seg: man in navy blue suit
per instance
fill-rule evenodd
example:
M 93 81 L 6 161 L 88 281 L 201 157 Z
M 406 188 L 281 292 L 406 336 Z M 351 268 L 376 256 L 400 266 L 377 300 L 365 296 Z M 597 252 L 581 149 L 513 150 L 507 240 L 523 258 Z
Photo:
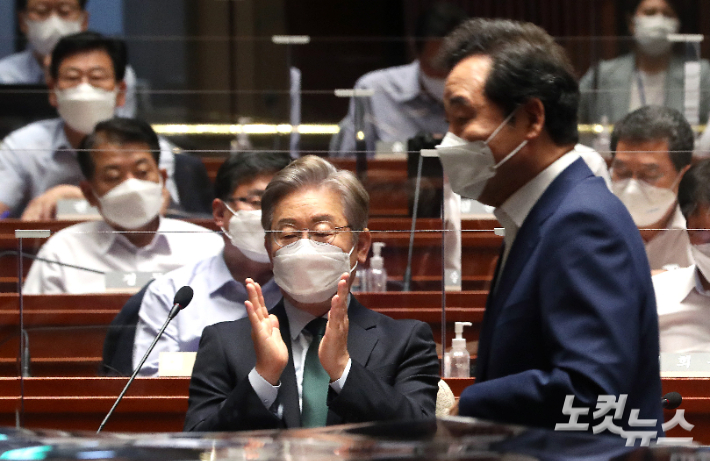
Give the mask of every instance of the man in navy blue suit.
M 578 137 L 576 116 L 579 98 L 579 88 L 563 49 L 538 26 L 509 21 L 475 19 L 463 24 L 446 39 L 443 56 L 451 71 L 446 81 L 445 104 L 450 127 L 437 151 L 455 192 L 496 207 L 495 215 L 505 228 L 504 242 L 481 329 L 475 383 L 462 392 L 458 409 L 460 414 L 513 423 L 552 428 L 571 419 L 563 410 L 566 396 L 574 396 L 573 406 L 591 409 L 577 420 L 588 431 L 604 418 L 591 416 L 602 394 L 625 400 L 624 410 L 615 418 L 613 410 L 607 413 L 618 428 L 662 432 L 661 388 L 659 373 L 658 323 L 650 271 L 642 240 L 626 208 L 590 170 L 573 150 Z M 636 419 L 652 420 L 649 427 L 636 426 Z

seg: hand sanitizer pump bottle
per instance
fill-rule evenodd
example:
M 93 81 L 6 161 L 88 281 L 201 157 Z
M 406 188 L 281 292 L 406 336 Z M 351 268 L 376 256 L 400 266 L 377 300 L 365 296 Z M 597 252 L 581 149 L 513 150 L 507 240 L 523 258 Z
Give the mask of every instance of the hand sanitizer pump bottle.
M 470 377 L 470 356 L 466 346 L 466 341 L 462 336 L 464 326 L 472 326 L 472 322 L 455 322 L 455 332 L 456 336 L 452 341 L 452 348 L 449 353 L 450 369 L 450 373 L 451 377 L 460 377 L 458 378 Z
M 368 290 L 372 292 L 383 292 L 387 291 L 387 274 L 384 265 L 384 260 L 381 255 L 381 251 L 385 244 L 384 242 L 375 242 L 372 244 L 373 250 L 373 256 L 370 260 L 370 268 L 368 269 L 367 286 Z

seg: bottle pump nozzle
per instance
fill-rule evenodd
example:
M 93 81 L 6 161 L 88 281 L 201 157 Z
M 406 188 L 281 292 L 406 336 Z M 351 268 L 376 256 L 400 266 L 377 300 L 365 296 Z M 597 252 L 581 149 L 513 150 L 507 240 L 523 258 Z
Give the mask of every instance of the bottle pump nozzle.
M 375 242 L 372 244 L 373 250 L 373 256 L 370 260 L 370 268 L 381 269 L 384 267 L 384 261 L 381 255 L 381 251 L 385 244 L 384 242 Z

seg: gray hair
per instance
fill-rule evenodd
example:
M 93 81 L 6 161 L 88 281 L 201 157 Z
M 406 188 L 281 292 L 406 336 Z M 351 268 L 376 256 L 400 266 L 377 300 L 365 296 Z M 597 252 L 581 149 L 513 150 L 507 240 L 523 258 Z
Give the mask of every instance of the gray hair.
M 267 231 L 271 230 L 271 225 L 275 209 L 281 200 L 292 193 L 305 188 L 327 188 L 339 194 L 341 198 L 344 214 L 353 231 L 359 231 L 366 228 L 369 210 L 369 195 L 358 179 L 350 171 L 337 169 L 329 162 L 317 156 L 307 155 L 294 161 L 274 176 L 266 188 L 262 198 L 262 226 Z

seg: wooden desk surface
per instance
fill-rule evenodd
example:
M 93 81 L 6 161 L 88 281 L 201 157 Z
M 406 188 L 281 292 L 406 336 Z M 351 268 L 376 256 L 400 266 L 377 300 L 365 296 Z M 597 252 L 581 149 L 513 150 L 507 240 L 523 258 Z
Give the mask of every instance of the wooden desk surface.
M 32 429 L 95 430 L 126 382 L 127 378 L 24 378 L 24 426 Z M 181 430 L 187 406 L 189 378 L 137 378 L 104 430 L 127 432 L 168 432 Z M 677 391 L 683 395 L 683 402 L 680 408 L 685 410 L 686 421 L 696 426 L 690 433 L 678 427 L 666 435 L 674 437 L 693 437 L 695 441 L 710 445 L 710 378 L 664 378 L 663 383 L 663 393 Z M 20 410 L 20 377 L 0 378 L 0 425 L 13 426 L 15 421 L 15 412 Z M 474 384 L 473 378 L 445 378 L 457 397 L 465 387 Z M 676 411 L 665 411 L 665 419 L 669 420 Z

